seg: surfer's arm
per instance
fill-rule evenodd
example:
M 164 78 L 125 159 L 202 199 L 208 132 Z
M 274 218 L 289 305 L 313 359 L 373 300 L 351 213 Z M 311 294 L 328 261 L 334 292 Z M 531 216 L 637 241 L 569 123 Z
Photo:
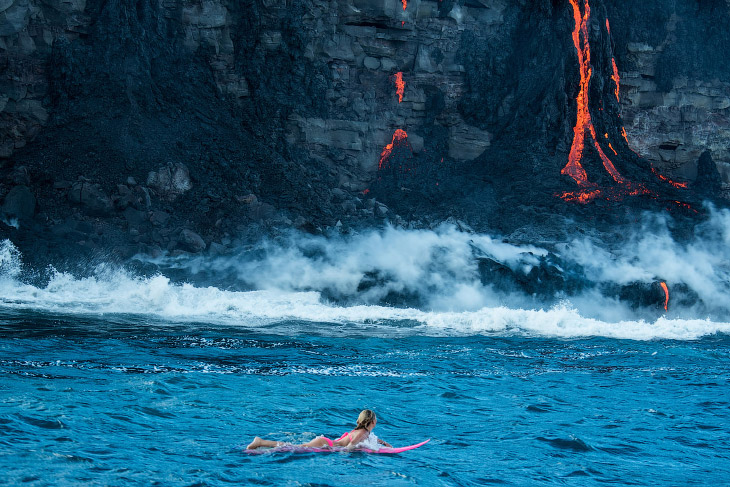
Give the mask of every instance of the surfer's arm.
M 391 445 L 385 441 L 379 438 L 377 440 L 379 444 L 383 445 L 389 448 L 392 448 L 392 445 Z

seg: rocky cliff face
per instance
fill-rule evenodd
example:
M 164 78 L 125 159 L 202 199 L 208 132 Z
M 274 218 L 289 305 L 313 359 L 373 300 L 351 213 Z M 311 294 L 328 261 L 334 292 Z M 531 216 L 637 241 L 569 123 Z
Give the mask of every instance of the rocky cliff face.
M 616 35 L 616 54 L 621 75 L 621 97 L 622 111 L 631 147 L 668 174 L 693 181 L 697 175 L 697 161 L 703 150 L 710 150 L 724 182 L 724 198 L 730 197 L 730 156 L 728 138 L 730 131 L 730 79 L 727 62 L 723 54 L 730 46 L 723 23 L 728 11 L 727 1 L 722 0 L 705 2 L 644 2 L 640 5 L 624 8 L 620 3 L 607 3 L 607 11 Z
M 439 0 L 254 0 L 243 2 L 216 0 L 173 2 L 161 0 L 0 0 L 0 161 L 5 175 L 0 195 L 15 213 L 90 245 L 101 245 L 112 230 L 145 248 L 198 251 L 213 244 L 224 246 L 255 223 L 292 225 L 312 230 L 335 225 L 338 220 L 374 222 L 387 218 L 424 224 L 452 214 L 473 224 L 513 231 L 536 217 L 535 207 L 555 213 L 559 194 L 576 188 L 564 171 L 574 137 L 581 68 L 572 36 L 575 10 L 587 16 L 585 38 L 591 43 L 593 75 L 585 91 L 603 150 L 584 149 L 592 185 L 614 185 L 630 178 L 660 201 L 697 198 L 654 186 L 652 170 L 666 178 L 695 180 L 699 155 L 708 148 L 722 178 L 712 196 L 726 196 L 730 175 L 730 70 L 713 46 L 730 46 L 730 39 L 718 19 L 727 18 L 730 8 L 724 0 L 701 2 L 655 0 L 631 7 L 609 0 L 575 1 Z M 609 142 L 620 180 L 600 166 Z M 621 76 L 619 98 L 614 100 L 615 76 Z M 78 223 L 96 217 L 91 229 Z M 615 191 L 604 199 L 616 201 Z

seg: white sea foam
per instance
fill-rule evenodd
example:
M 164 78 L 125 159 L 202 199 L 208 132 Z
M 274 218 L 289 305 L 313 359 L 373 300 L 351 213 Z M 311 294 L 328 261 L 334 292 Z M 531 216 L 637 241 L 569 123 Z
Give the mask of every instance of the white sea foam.
M 390 229 L 374 231 L 347 239 L 301 238 L 287 245 L 268 243 L 253 257 L 201 258 L 173 262 L 191 271 L 233 269 L 256 291 L 234 291 L 172 282 L 165 276 L 140 277 L 118 268 L 102 265 L 88 278 L 55 272 L 46 285 L 35 285 L 22 281 L 21 255 L 9 241 L 0 242 L 0 307 L 82 315 L 131 314 L 179 322 L 203 322 L 256 328 L 266 327 L 267 332 L 287 332 L 276 325 L 286 322 L 316 323 L 321 333 L 330 323 L 333 334 L 346 329 L 361 333 L 413 333 L 443 335 L 485 334 L 569 337 L 597 336 L 643 340 L 661 338 L 687 340 L 718 333 L 730 333 L 730 323 L 686 312 L 637 316 L 616 300 L 604 297 L 595 290 L 546 304 L 501 294 L 481 283 L 474 255 L 487 257 L 513 269 L 528 269 L 548 252 L 538 247 L 509 245 L 491 237 L 460 232 L 450 226 L 433 231 L 413 231 Z M 664 221 L 653 218 L 645 224 L 650 231 L 640 232 L 619 249 L 610 251 L 584 238 L 562 245 L 561 258 L 581 265 L 590 281 L 607 283 L 650 282 L 659 276 L 674 285 L 680 283 L 713 304 L 720 315 L 730 308 L 730 267 L 727 248 L 730 243 L 730 212 L 718 211 L 694 238 L 681 245 L 671 240 Z M 416 308 L 384 306 L 376 303 L 390 292 L 418 294 L 425 304 Z M 356 298 L 338 306 L 322 299 L 324 289 Z M 368 274 L 388 277 L 369 288 L 357 289 Z

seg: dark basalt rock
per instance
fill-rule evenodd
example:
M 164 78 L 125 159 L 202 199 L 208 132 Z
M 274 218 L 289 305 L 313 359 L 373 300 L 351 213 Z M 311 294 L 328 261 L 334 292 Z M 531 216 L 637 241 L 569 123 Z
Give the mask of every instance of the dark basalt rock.
M 16 218 L 21 221 L 26 221 L 30 219 L 34 216 L 36 205 L 36 199 L 32 191 L 27 186 L 21 185 L 12 188 L 5 197 L 1 210 L 3 215 L 7 219 L 11 219 Z
M 126 256 L 134 249 L 203 251 L 211 241 L 255 239 L 291 226 L 318 234 L 341 222 L 340 230 L 391 223 L 425 228 L 454 216 L 476 230 L 530 238 L 541 235 L 561 238 L 579 228 L 603 230 L 632 223 L 642 211 L 672 212 L 679 221 L 675 228 L 686 233 L 702 214 L 701 199 L 719 197 L 723 181 L 709 153 L 699 158 L 696 183 L 684 191 L 656 177 L 648 161 L 634 153 L 623 136 L 622 105 L 615 99 L 612 58 L 628 70 L 640 64 L 632 42 L 666 47 L 655 73 L 641 79 L 665 88 L 673 83 L 675 66 L 686 76 L 730 81 L 721 46 L 730 46 L 730 35 L 720 27 L 730 10 L 723 0 L 692 4 L 654 0 L 630 6 L 614 0 L 592 0 L 588 33 L 593 71 L 588 92 L 596 134 L 612 144 L 611 159 L 622 176 L 649 190 L 639 195 L 622 195 L 587 136 L 583 162 L 591 182 L 610 195 L 587 205 L 564 202 L 557 195 L 577 189 L 574 181 L 560 172 L 566 163 L 575 125 L 580 76 L 571 34 L 574 25 L 571 4 L 565 0 L 498 2 L 422 1 L 403 11 L 398 2 L 301 0 L 277 7 L 271 2 L 209 2 L 210 11 L 193 5 L 147 0 L 90 0 L 57 9 L 54 2 L 27 1 L 39 8 L 25 32 L 53 32 L 53 41 L 25 54 L 14 37 L 0 57 L 7 84 L 0 83 L 0 158 L 0 190 L 6 214 L 18 213 L 34 223 L 17 230 L 0 229 L 0 239 L 11 235 L 29 258 L 67 258 L 64 241 L 68 216 L 100 226 L 97 242 L 82 231 L 73 240 L 113 248 Z M 494 285 L 537 295 L 580 291 L 585 284 L 546 258 L 525 275 L 486 261 L 479 267 Z M 408 133 L 378 172 L 378 158 L 398 128 Z M 403 71 L 406 85 L 403 103 L 398 102 L 390 76 Z M 674 14 L 679 20 L 672 32 L 667 25 Z M 720 94 L 706 103 L 722 105 Z M 706 28 L 709 41 L 695 34 Z M 68 250 L 84 254 L 85 245 Z M 623 101 L 632 88 L 621 88 Z M 21 31 L 0 31 L 0 37 Z
M 697 165 L 697 177 L 692 187 L 701 195 L 712 198 L 716 198 L 722 187 L 722 180 L 719 172 L 712 158 L 710 151 L 706 151 L 702 153 Z

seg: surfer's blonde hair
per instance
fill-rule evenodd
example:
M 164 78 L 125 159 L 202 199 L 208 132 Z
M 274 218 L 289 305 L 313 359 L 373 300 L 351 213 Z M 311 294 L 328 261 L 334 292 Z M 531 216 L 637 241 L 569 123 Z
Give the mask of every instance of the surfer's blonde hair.
M 366 409 L 359 414 L 357 421 L 356 429 L 365 429 L 372 423 L 376 420 L 376 415 L 372 410 Z

